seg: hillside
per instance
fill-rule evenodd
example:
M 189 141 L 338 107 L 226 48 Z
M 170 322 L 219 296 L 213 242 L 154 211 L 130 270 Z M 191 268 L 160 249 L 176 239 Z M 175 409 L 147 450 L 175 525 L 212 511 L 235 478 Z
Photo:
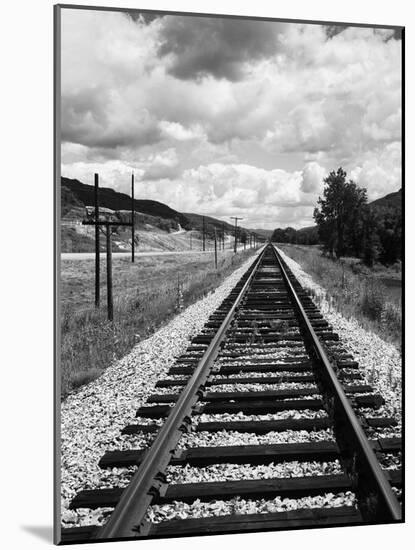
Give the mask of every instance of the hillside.
M 205 228 L 208 236 L 212 238 L 214 237 L 214 228 L 217 232 L 217 235 L 221 235 L 224 227 L 225 231 L 225 234 L 234 235 L 234 224 L 209 216 L 204 216 L 192 213 L 183 213 L 183 215 L 187 217 L 193 228 L 199 231 L 202 231 L 203 223 L 203 216 L 205 219 Z M 256 233 L 256 234 L 267 238 L 272 234 L 272 230 L 252 229 L 247 229 L 238 224 L 238 229 L 241 233 L 240 234 Z
M 255 228 L 253 229 L 249 229 L 249 231 L 257 234 L 262 236 L 266 238 L 266 239 L 271 238 L 272 235 L 274 230 L 271 229 L 271 230 L 259 228 Z
M 225 234 L 234 232 L 234 226 L 231 224 L 209 216 L 204 216 L 198 214 L 190 213 L 184 213 L 183 215 L 188 219 L 193 229 L 200 231 L 202 231 L 203 223 L 203 217 L 205 218 L 205 227 L 207 235 L 214 237 L 214 229 L 216 229 L 218 236 L 222 234 L 223 226 L 225 230 Z
M 75 179 L 71 179 L 63 177 L 61 179 L 62 191 L 61 195 L 62 205 L 62 215 L 68 214 L 73 207 L 86 206 L 92 206 L 94 203 L 94 186 L 85 184 Z M 185 229 L 190 229 L 190 225 L 189 221 L 185 216 L 166 205 L 157 201 L 151 200 L 135 199 L 134 203 L 136 211 L 155 217 L 163 218 L 169 220 L 173 220 Z M 131 210 L 131 197 L 127 194 L 118 192 L 110 188 L 99 187 L 99 203 L 100 207 L 106 208 L 117 211 L 122 210 Z
M 197 229 L 202 226 L 201 216 L 194 215 L 191 222 L 188 217 L 160 202 L 156 201 L 137 199 L 135 203 L 135 235 L 137 252 L 143 251 L 182 251 L 192 249 L 197 250 L 202 248 L 202 242 L 200 233 Z M 94 248 L 95 231 L 93 227 L 82 225 L 82 221 L 87 217 L 86 206 L 92 207 L 94 199 L 94 187 L 73 179 L 62 178 L 61 205 L 62 218 L 61 223 L 61 252 L 92 252 Z M 126 194 L 117 192 L 112 189 L 100 188 L 99 193 L 99 203 L 101 211 L 105 209 L 113 211 L 113 217 L 121 221 L 131 221 L 131 197 Z M 131 250 L 131 229 L 120 226 L 113 228 L 112 244 L 114 252 Z M 206 246 L 207 251 L 213 247 L 211 240 L 214 234 L 212 222 L 218 227 L 223 223 L 210 217 L 207 223 L 208 232 Z M 226 240 L 228 244 L 230 231 L 233 235 L 233 227 L 226 223 Z M 105 243 L 101 241 L 101 250 L 105 250 Z
M 372 207 L 378 209 L 391 208 L 397 210 L 402 211 L 402 201 L 403 203 L 402 188 L 396 192 L 391 193 L 368 204 Z

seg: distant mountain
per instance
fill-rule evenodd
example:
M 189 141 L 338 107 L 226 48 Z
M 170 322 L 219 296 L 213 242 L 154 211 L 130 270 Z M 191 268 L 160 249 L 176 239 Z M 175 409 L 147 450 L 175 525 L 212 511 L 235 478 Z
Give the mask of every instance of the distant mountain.
M 249 231 L 256 233 L 268 239 L 269 238 L 272 236 L 274 230 L 263 229 L 261 228 L 258 228 L 254 229 L 249 229 Z
M 402 209 L 402 203 L 403 199 L 402 192 L 402 188 L 396 192 L 391 193 L 368 204 L 377 209 L 392 208 L 401 211 Z
M 84 184 L 78 180 L 62 177 L 61 180 L 62 191 L 61 195 L 62 207 L 62 216 L 73 207 L 86 206 L 94 206 L 94 185 Z M 183 229 L 190 229 L 190 223 L 186 216 L 164 204 L 157 201 L 151 200 L 135 199 L 134 203 L 136 211 L 152 216 L 175 221 L 180 224 Z M 99 206 L 113 210 L 131 210 L 131 197 L 127 194 L 118 192 L 110 188 L 99 187 Z

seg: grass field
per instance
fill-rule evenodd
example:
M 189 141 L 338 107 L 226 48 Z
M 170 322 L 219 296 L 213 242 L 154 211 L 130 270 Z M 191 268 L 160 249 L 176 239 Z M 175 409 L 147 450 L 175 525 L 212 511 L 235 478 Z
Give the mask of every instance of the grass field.
M 346 317 L 353 317 L 359 321 L 361 325 L 377 334 L 401 350 L 402 332 L 402 320 L 401 293 L 399 289 L 399 282 L 400 264 L 387 269 L 377 266 L 371 270 L 354 261 L 338 261 L 322 256 L 319 247 L 284 244 L 277 244 L 279 248 L 295 261 L 320 285 L 326 290 L 332 301 L 335 308 Z M 382 281 L 386 279 L 396 283 L 386 286 Z
M 129 258 L 113 258 L 114 322 L 108 322 L 106 316 L 105 262 L 101 262 L 101 309 L 94 308 L 94 260 L 65 260 L 61 266 L 61 375 L 62 397 L 66 396 L 70 391 L 98 377 L 112 361 L 124 356 L 136 343 L 150 335 L 174 316 L 180 307 L 189 305 L 218 286 L 227 276 L 244 262 L 254 251 L 249 250 L 234 255 L 230 252 L 219 254 L 218 269 L 214 269 L 213 254 L 204 254 L 139 257 L 133 265 Z

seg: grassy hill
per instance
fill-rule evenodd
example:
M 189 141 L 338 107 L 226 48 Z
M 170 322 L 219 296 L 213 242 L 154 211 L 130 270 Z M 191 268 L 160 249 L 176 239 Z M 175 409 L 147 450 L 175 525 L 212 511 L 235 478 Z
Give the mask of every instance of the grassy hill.
M 61 179 L 62 191 L 61 196 L 63 216 L 75 207 L 93 206 L 94 202 L 94 186 L 85 184 L 75 179 L 71 179 L 63 177 Z M 189 220 L 181 213 L 160 202 L 151 200 L 135 199 L 134 203 L 136 211 L 155 217 L 163 218 L 169 220 L 173 220 L 186 229 L 190 229 Z M 118 192 L 110 188 L 99 188 L 99 203 L 100 207 L 106 208 L 117 211 L 122 210 L 131 210 L 131 197 L 127 194 Z
M 396 192 L 391 193 L 381 198 L 369 203 L 371 207 L 378 209 L 391 208 L 402 212 L 403 195 L 402 197 L 402 188 Z
M 249 231 L 255 233 L 264 237 L 268 239 L 269 237 L 270 239 L 272 235 L 274 230 L 270 230 L 258 228 L 254 228 L 256 229 L 249 229 Z
M 229 234 L 234 232 L 234 227 L 231 223 L 224 222 L 215 218 L 192 213 L 183 213 L 189 221 L 193 229 L 200 231 L 202 231 L 203 225 L 203 216 L 205 219 L 205 228 L 208 236 L 213 237 L 214 235 L 214 230 L 216 229 L 218 236 L 222 234 L 223 226 L 225 230 L 225 234 Z
M 203 223 L 203 216 L 205 219 L 205 226 L 207 234 L 210 238 L 214 238 L 214 230 L 216 229 L 218 236 L 221 235 L 224 227 L 225 231 L 225 235 L 234 235 L 234 224 L 217 219 L 213 217 L 190 213 L 184 213 L 184 216 L 186 216 L 191 224 L 193 229 L 200 231 L 202 231 Z M 260 236 L 268 238 L 267 237 L 272 234 L 272 230 L 267 230 L 247 229 L 238 224 L 238 230 L 244 233 L 255 233 Z

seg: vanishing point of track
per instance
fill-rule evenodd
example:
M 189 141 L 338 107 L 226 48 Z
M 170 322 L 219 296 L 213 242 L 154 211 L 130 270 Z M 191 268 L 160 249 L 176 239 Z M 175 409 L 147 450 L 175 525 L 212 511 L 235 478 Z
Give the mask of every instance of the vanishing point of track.
M 138 466 L 127 487 L 81 491 L 72 501 L 71 508 L 115 507 L 107 523 L 101 527 L 81 527 L 62 530 L 62 542 L 90 541 L 281 529 L 330 525 L 401 522 L 401 507 L 391 487 L 401 487 L 401 470 L 384 471 L 378 459 L 383 454 L 401 451 L 401 439 L 394 437 L 373 438 L 377 429 L 394 427 L 395 419 L 376 416 L 375 412 L 384 402 L 369 384 L 361 383 L 357 362 L 341 348 L 338 337 L 324 319 L 307 292 L 299 284 L 272 245 L 267 245 L 221 305 L 210 317 L 200 334 L 193 339 L 186 351 L 170 369 L 169 375 L 183 375 L 178 378 L 160 380 L 155 387 L 182 387 L 181 391 L 153 395 L 137 412 L 137 418 L 165 419 L 162 425 L 136 424 L 124 427 L 123 434 L 154 432 L 154 441 L 147 450 L 108 451 L 99 462 L 102 468 Z M 350 491 L 356 495 L 356 506 L 305 508 L 283 512 L 225 515 L 198 518 L 176 519 L 153 523 L 144 519 L 150 505 L 166 503 L 223 500 L 237 496 L 247 499 L 272 499 L 277 496 L 297 498 Z M 205 466 L 215 464 L 264 464 L 297 461 L 323 461 L 339 460 L 342 466 L 342 474 L 282 478 L 169 484 L 165 475 L 167 466 Z M 335 440 L 288 443 L 179 448 L 178 443 L 183 433 L 192 431 L 215 432 L 226 431 L 262 434 L 273 432 L 306 430 L 310 432 L 328 428 L 333 430 Z M 307 410 L 328 412 L 324 417 L 271 420 L 227 420 L 212 422 L 193 422 L 201 414 L 243 413 L 247 415 L 265 415 L 290 410 Z M 243 385 L 270 385 L 278 389 L 240 390 Z M 288 351 L 278 360 L 266 351 L 276 349 Z M 238 391 L 217 391 L 219 386 L 236 385 Z M 304 387 L 289 388 L 291 382 L 304 383 Z M 318 389 L 306 387 L 311 381 Z

